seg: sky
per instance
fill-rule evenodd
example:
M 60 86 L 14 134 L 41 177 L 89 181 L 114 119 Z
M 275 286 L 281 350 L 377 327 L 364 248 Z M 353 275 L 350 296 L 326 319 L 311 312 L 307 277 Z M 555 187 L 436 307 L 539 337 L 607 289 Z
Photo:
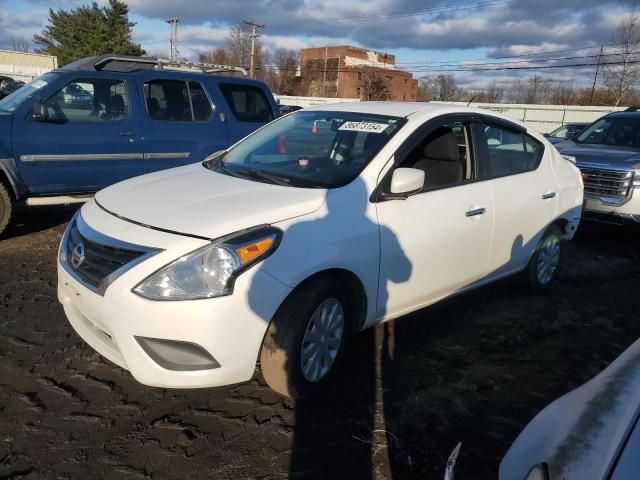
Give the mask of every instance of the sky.
M 496 68 L 593 63 L 601 44 L 607 45 L 606 52 L 612 51 L 617 29 L 623 16 L 634 9 L 634 0 L 325 0 L 224 0 L 129 0 L 130 18 L 135 24 L 132 37 L 149 53 L 163 57 L 169 56 L 169 26 L 164 22 L 169 17 L 179 17 L 178 47 L 181 58 L 195 59 L 198 53 L 223 45 L 231 27 L 244 19 L 265 25 L 260 33 L 263 46 L 271 52 L 278 48 L 297 49 L 310 46 L 353 45 L 395 54 L 397 66 L 413 72 L 415 78 L 442 73 L 454 73 L 459 85 L 479 89 L 495 80 L 506 81 L 538 74 L 547 78 L 582 85 L 588 84 L 593 75 L 594 67 L 527 70 L 487 70 Z M 49 8 L 72 8 L 88 2 L 80 0 L 0 0 L 0 48 L 10 48 L 13 38 L 31 38 L 46 25 Z M 494 66 L 505 61 L 508 65 Z

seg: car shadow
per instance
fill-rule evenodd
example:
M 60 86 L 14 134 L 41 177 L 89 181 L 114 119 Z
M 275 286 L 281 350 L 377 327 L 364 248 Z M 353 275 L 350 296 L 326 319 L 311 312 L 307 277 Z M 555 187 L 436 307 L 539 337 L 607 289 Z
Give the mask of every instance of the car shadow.
M 81 206 L 81 204 L 73 204 L 69 205 L 63 205 L 35 207 L 28 207 L 24 205 L 17 205 L 12 219 L 8 227 L 0 236 L 0 241 L 6 239 L 15 238 L 49 229 L 56 226 L 69 222 L 73 216 Z
M 580 229 L 576 239 L 582 252 L 567 248 L 557 282 L 546 294 L 527 293 L 518 278 L 509 277 L 447 299 L 396 320 L 381 324 L 352 338 L 347 346 L 339 372 L 329 389 L 316 397 L 294 402 L 295 417 L 289 467 L 290 478 L 404 478 L 442 478 L 448 456 L 459 441 L 464 443 L 455 472 L 461 478 L 496 478 L 500 460 L 523 426 L 549 402 L 587 380 L 628 346 L 617 338 L 621 323 L 628 324 L 627 319 L 605 316 L 606 321 L 617 322 L 615 329 L 606 330 L 593 321 L 593 312 L 605 309 L 613 313 L 624 295 L 624 277 L 606 287 L 615 289 L 604 299 L 593 293 L 598 289 L 592 282 L 600 274 L 597 264 L 593 265 L 594 274 L 586 277 L 580 269 L 592 260 L 583 257 L 597 251 L 602 239 L 613 256 L 622 254 L 615 241 L 599 228 L 589 225 Z M 546 228 L 525 242 L 520 234 L 514 238 L 509 259 L 489 276 L 512 273 L 514 258 L 519 258 L 540 240 Z M 407 258 L 404 274 L 394 279 L 384 279 L 379 283 L 410 281 L 411 265 Z M 605 342 L 610 348 L 584 350 L 591 342 Z M 640 335 L 638 326 L 629 335 L 630 342 Z M 379 295 L 386 299 L 386 288 L 380 288 Z M 634 237 L 627 228 L 623 236 Z M 329 212 L 340 205 L 329 205 Z

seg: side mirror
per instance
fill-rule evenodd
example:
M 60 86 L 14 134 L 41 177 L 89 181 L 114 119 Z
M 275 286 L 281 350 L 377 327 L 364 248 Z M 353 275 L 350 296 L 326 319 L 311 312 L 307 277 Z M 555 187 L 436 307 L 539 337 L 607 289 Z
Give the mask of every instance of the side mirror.
M 390 189 L 391 194 L 405 194 L 417 191 L 422 189 L 424 185 L 425 173 L 423 170 L 412 168 L 398 168 L 393 172 Z
M 41 122 L 48 120 L 48 111 L 45 105 L 39 99 L 33 103 L 32 109 L 31 120 Z

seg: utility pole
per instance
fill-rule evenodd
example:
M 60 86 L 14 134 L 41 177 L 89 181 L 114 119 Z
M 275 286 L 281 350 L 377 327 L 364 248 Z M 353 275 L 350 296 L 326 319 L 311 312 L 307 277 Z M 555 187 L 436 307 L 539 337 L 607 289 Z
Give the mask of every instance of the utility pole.
M 259 36 L 257 33 L 257 28 L 263 28 L 266 26 L 257 24 L 252 21 L 244 21 L 243 23 L 251 27 L 252 27 L 252 33 L 250 37 L 251 39 L 251 46 L 250 69 L 250 78 L 255 78 L 255 48 L 256 40 Z
M 178 54 L 177 45 L 177 26 L 180 20 L 176 16 L 165 21 L 171 26 L 170 37 L 170 61 L 176 61 Z
M 596 84 L 600 65 L 603 54 L 603 50 L 604 46 L 602 45 L 600 49 L 600 52 L 597 58 L 597 64 L 594 77 L 590 98 L 590 105 L 593 105 L 593 101 Z

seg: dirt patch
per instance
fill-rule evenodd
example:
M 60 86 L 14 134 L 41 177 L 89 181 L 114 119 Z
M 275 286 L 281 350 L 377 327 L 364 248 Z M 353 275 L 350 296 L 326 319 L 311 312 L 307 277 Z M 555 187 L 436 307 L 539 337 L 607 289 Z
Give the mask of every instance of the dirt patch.
M 446 458 L 458 441 L 464 442 L 457 469 L 458 478 L 495 478 L 500 459 L 523 426 L 547 403 L 595 375 L 640 336 L 640 273 L 637 229 L 594 226 L 582 229 L 566 251 L 563 270 L 551 293 L 543 296 L 525 295 L 514 280 L 507 280 L 445 302 L 360 335 L 352 341 L 335 388 L 322 398 L 296 404 L 271 392 L 258 375 L 248 383 L 225 388 L 202 390 L 167 390 L 142 387 L 127 372 L 102 359 L 71 330 L 57 301 L 55 259 L 59 240 L 74 208 L 34 209 L 31 220 L 11 229 L 0 242 L 0 478 L 166 479 L 203 478 L 441 478 Z

